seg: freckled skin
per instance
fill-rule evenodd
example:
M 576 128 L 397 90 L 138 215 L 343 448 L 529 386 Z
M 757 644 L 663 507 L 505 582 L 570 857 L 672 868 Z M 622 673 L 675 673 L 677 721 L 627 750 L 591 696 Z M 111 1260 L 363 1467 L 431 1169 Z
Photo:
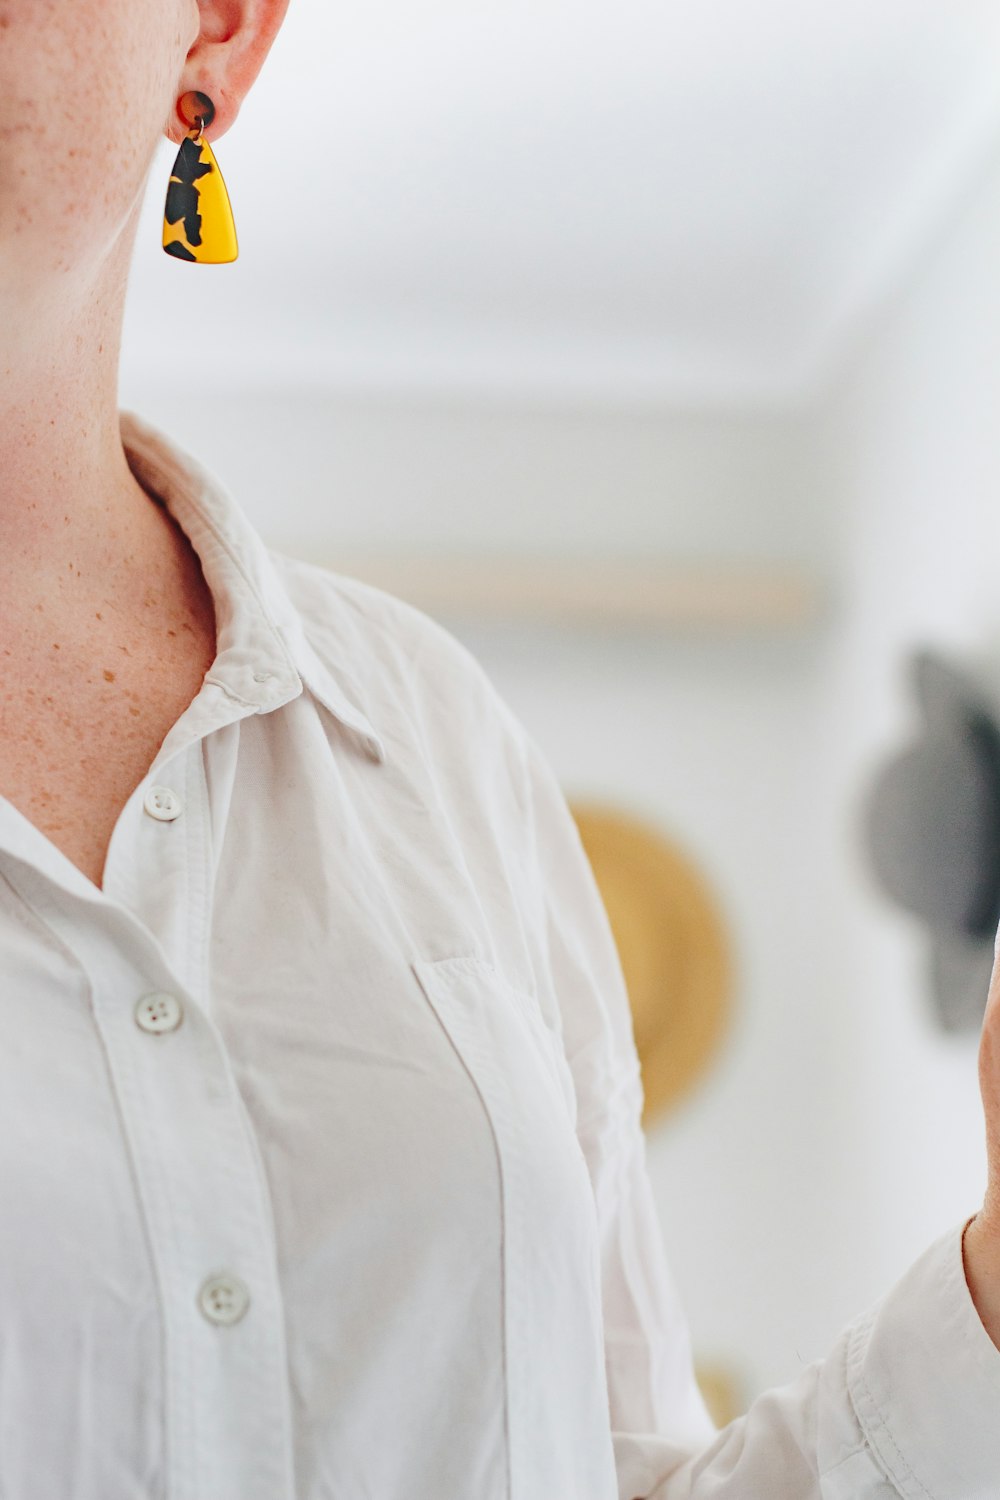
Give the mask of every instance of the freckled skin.
M 0 476 L 0 599 L 30 565 L 66 598 L 65 584 L 54 576 L 73 562 L 77 598 L 90 591 L 99 575 L 130 548 L 147 558 L 163 529 L 135 517 L 148 506 L 123 457 L 118 429 L 118 372 L 124 304 L 139 218 L 153 162 L 161 162 L 165 195 L 171 162 L 188 129 L 178 103 L 196 90 L 209 95 L 216 111 L 204 137 L 214 144 L 234 123 L 281 24 L 289 0 L 0 0 Z M 184 319 L 178 318 L 178 340 L 185 338 Z
M 199 54 L 198 76 L 208 82 L 198 0 L 0 0 L 0 446 L 0 610 L 23 611 L 42 593 L 56 617 L 106 582 L 129 552 L 155 562 L 164 528 L 149 525 L 146 499 L 127 467 L 118 434 L 117 389 L 122 316 L 137 223 L 150 166 L 164 135 L 179 142 L 185 130 L 175 108 L 175 90 L 188 87 L 192 43 Z M 235 118 L 234 104 L 223 104 L 221 76 L 210 79 L 220 94 L 219 129 Z M 114 580 L 129 611 L 126 577 Z
M 140 196 L 154 152 L 169 123 L 175 140 L 183 139 L 182 123 L 174 113 L 174 93 L 189 45 L 198 38 L 199 18 L 197 0 L 4 0 L 0 14 L 0 230 L 5 274 L 9 273 L 12 253 L 36 285 L 46 273 L 79 268 L 88 261 L 92 272 L 125 231 Z M 10 241 L 17 222 L 30 210 L 33 232 L 21 234 L 21 246 Z M 107 151 L 88 149 L 102 140 L 113 149 L 114 171 L 108 171 Z M 30 150 L 30 172 L 23 171 Z
M 216 648 L 213 603 L 196 554 L 171 517 L 131 474 L 120 442 L 117 371 L 128 276 L 150 169 L 166 137 L 162 187 L 188 126 L 177 105 L 191 90 L 208 94 L 216 111 L 204 137 L 214 142 L 232 126 L 281 24 L 289 0 L 0 0 L 0 792 L 55 841 L 98 884 L 115 819 L 169 730 L 200 688 Z M 199 275 L 198 267 L 177 267 L 178 275 Z M 188 336 L 180 315 L 177 338 Z

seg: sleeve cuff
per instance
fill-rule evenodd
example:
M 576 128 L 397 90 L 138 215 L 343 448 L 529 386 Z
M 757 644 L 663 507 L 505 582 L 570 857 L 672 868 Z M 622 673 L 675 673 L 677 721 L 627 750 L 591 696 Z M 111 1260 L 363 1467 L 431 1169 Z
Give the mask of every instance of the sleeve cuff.
M 985 1500 L 1000 1493 L 1000 1354 L 980 1319 L 965 1278 L 961 1243 L 968 1218 L 932 1244 L 885 1297 L 855 1324 L 847 1352 L 847 1381 L 851 1399 L 868 1442 L 901 1496 L 911 1500 Z

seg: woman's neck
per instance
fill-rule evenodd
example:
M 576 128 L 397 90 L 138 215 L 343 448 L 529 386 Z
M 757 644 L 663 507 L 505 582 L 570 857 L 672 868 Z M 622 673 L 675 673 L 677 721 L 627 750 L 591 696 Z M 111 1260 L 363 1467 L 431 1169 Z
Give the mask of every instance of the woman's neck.
M 79 597 L 100 587 L 114 563 L 131 549 L 148 550 L 163 522 L 153 526 L 145 512 L 155 508 L 130 471 L 120 438 L 117 395 L 119 358 L 130 234 L 121 235 L 115 252 L 99 264 L 73 268 L 39 267 L 33 280 L 14 262 L 0 272 L 0 600 L 5 605 L 27 588 L 46 587 L 61 598 Z

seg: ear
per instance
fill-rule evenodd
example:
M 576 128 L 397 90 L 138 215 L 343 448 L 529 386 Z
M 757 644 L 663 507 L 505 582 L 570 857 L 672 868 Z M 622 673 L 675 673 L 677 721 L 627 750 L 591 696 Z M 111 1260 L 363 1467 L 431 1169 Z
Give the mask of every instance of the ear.
M 261 69 L 288 8 L 289 0 L 198 0 L 199 30 L 187 53 L 182 70 L 177 80 L 169 119 L 165 128 L 168 138 L 179 144 L 190 126 L 177 109 L 177 102 L 185 92 L 199 91 L 209 96 L 215 108 L 214 119 L 204 129 L 204 137 L 211 142 L 226 132 L 237 118 L 243 100 Z

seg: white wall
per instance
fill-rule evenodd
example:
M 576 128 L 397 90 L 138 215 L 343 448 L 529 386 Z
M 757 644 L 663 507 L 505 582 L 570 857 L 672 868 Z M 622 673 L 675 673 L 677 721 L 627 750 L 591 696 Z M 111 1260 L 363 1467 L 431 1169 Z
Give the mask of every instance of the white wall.
M 845 604 L 834 648 L 822 781 L 824 818 L 819 841 L 830 860 L 831 920 L 839 962 L 834 983 L 854 1040 L 857 1059 L 838 1190 L 877 1231 L 870 1245 L 852 1244 L 845 1234 L 840 1252 L 843 1278 L 863 1296 L 897 1275 L 929 1239 L 978 1207 L 985 1184 L 985 1151 L 976 1066 L 978 1036 L 947 1038 L 934 1027 L 925 973 L 927 946 L 917 925 L 882 902 L 866 880 L 857 828 L 839 815 L 877 760 L 901 747 L 920 723 L 905 674 L 905 661 L 916 646 L 933 646 L 996 682 L 1000 709 L 1000 155 L 996 153 L 959 217 L 885 308 L 870 338 L 829 394 L 820 453 L 843 520 Z
M 160 423 L 223 475 L 269 540 L 301 555 L 335 555 L 336 545 L 382 545 L 432 552 L 437 548 L 633 554 L 649 549 L 683 557 L 722 556 L 823 560 L 830 546 L 831 519 L 814 482 L 807 430 L 796 414 L 744 411 L 730 413 L 527 403 L 519 406 L 481 399 L 460 403 L 402 394 L 377 396 L 267 385 L 218 393 L 204 387 L 190 395 L 133 379 L 121 387 L 121 402 Z
M 735 1024 L 716 1066 L 696 1092 L 649 1132 L 648 1155 L 669 1257 L 688 1308 L 698 1356 L 730 1360 L 744 1376 L 747 1398 L 825 1353 L 842 1325 L 883 1292 L 932 1238 L 979 1206 L 985 1168 L 973 1038 L 945 1038 L 934 1026 L 922 987 L 921 937 L 873 891 L 856 844 L 857 797 L 876 758 L 896 748 L 909 723 L 900 653 L 916 641 L 976 648 L 997 632 L 1000 609 L 1000 168 L 892 305 L 818 413 L 642 411 L 469 405 L 307 390 L 185 394 L 131 383 L 120 399 L 169 431 L 221 474 L 269 542 L 305 556 L 335 557 L 336 545 L 634 553 L 646 549 L 673 556 L 777 557 L 823 567 L 836 583 L 837 614 L 812 632 L 786 638 L 709 640 L 629 631 L 609 634 L 449 620 L 550 755 L 569 797 L 605 796 L 647 816 L 681 841 L 714 883 L 732 931 L 739 973 Z

